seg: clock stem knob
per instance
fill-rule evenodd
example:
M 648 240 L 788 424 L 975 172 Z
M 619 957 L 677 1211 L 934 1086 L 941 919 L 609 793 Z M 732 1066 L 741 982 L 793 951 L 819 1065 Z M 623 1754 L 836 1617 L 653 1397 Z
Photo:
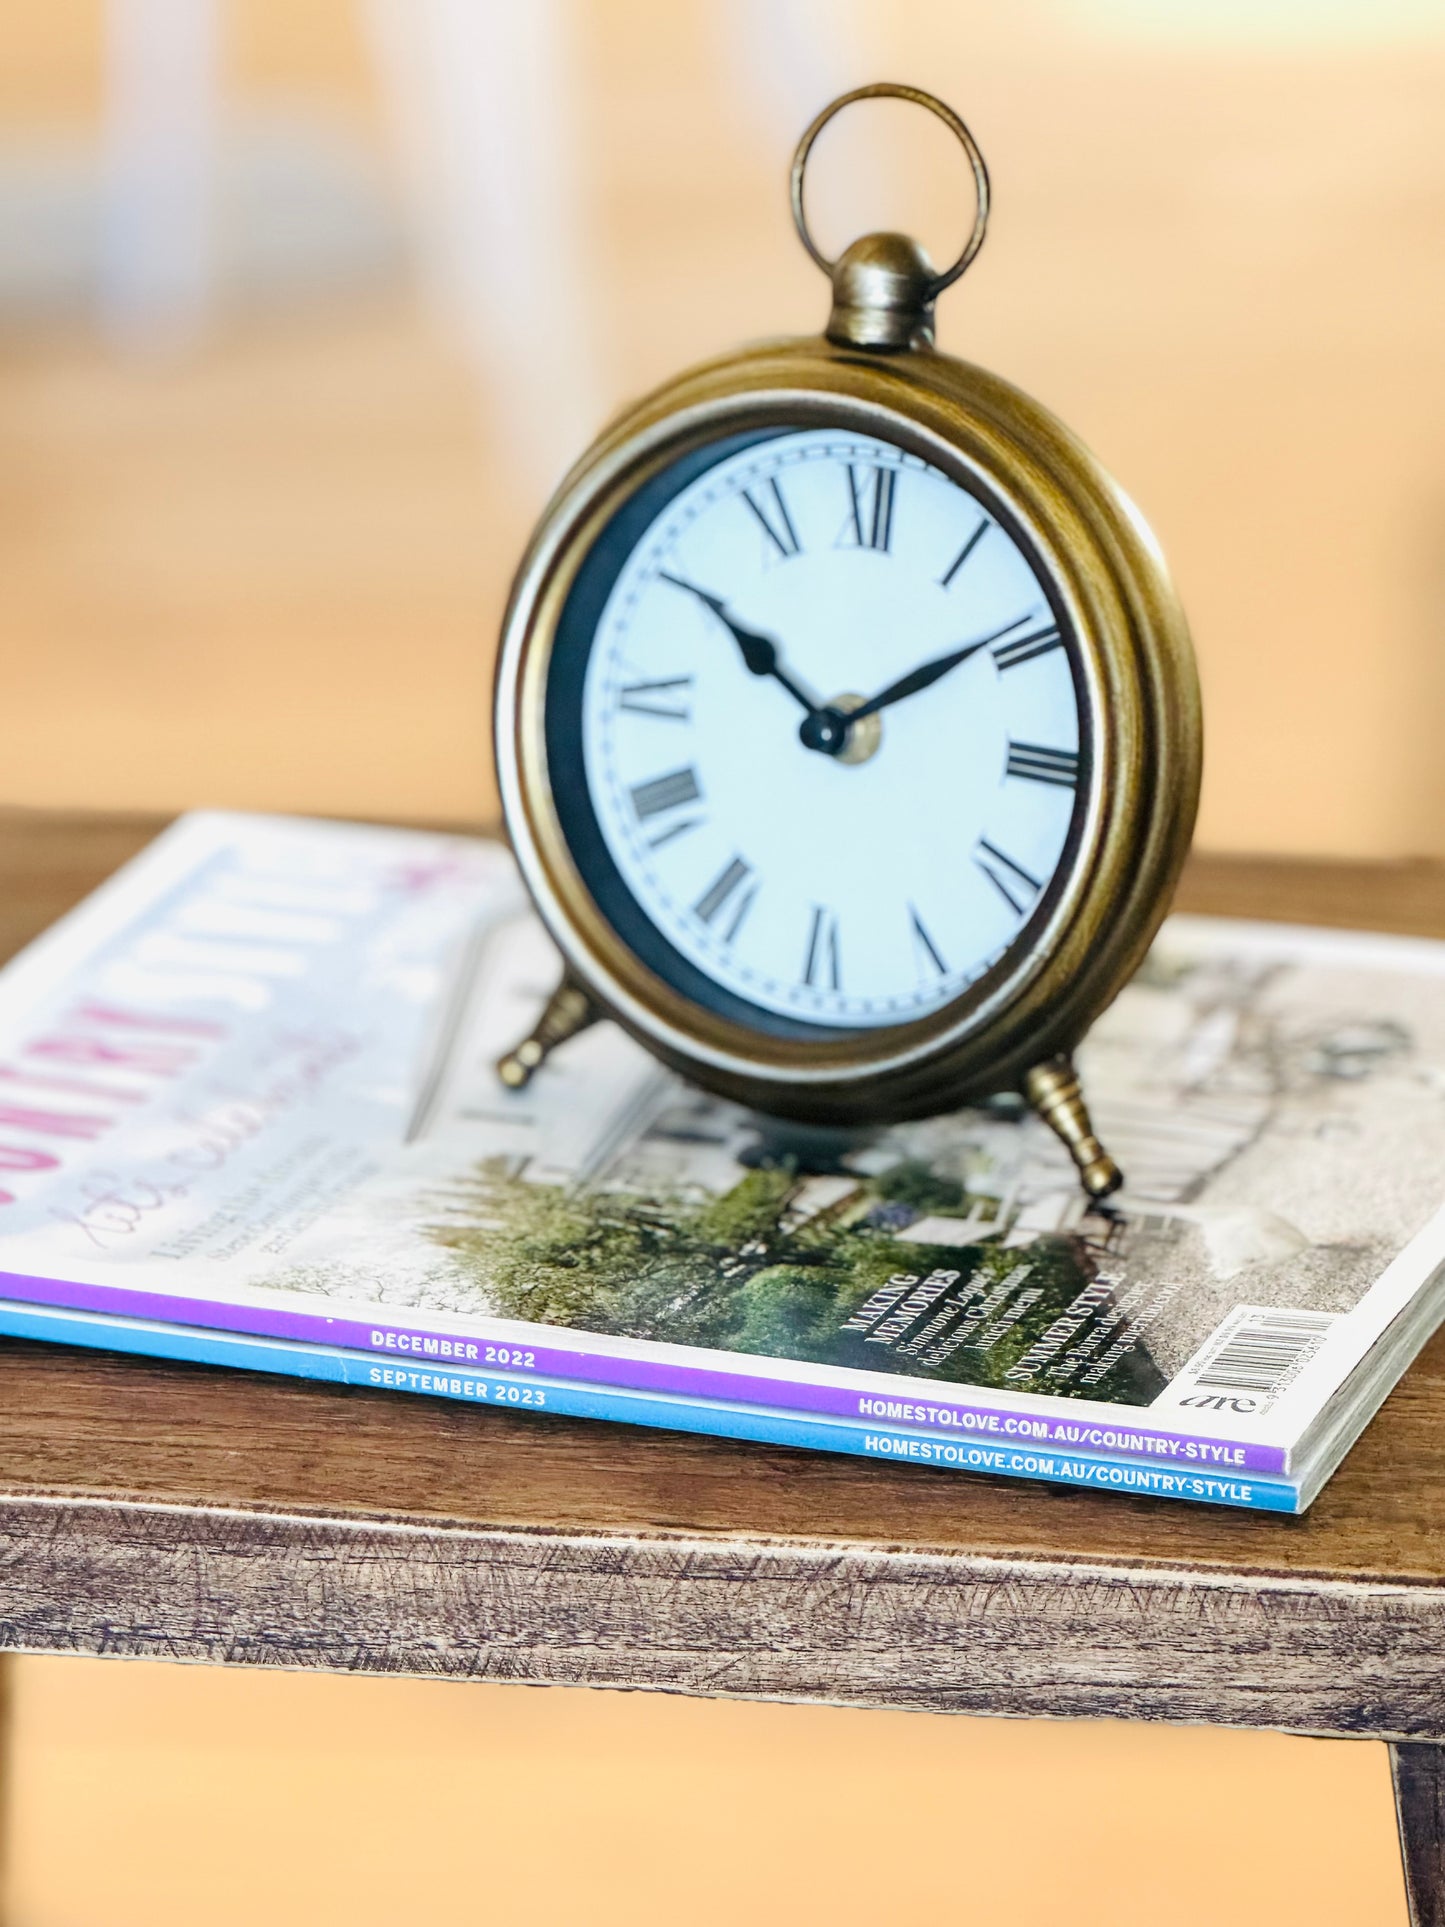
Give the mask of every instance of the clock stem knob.
M 826 331 L 828 339 L 840 345 L 878 351 L 898 351 L 934 344 L 934 293 L 938 275 L 922 246 L 905 235 L 885 232 L 866 235 L 850 246 L 833 268 L 833 307 Z
M 1120 1188 L 1124 1176 L 1094 1132 L 1077 1073 L 1070 1056 L 1059 1055 L 1030 1070 L 1024 1080 L 1024 1094 L 1040 1117 L 1054 1130 L 1071 1154 L 1085 1188 L 1093 1198 L 1104 1198 Z
M 496 1067 L 499 1078 L 510 1089 L 519 1090 L 525 1087 L 552 1051 L 599 1019 L 602 1013 L 582 988 L 568 975 L 564 975 L 529 1035 L 498 1060 Z

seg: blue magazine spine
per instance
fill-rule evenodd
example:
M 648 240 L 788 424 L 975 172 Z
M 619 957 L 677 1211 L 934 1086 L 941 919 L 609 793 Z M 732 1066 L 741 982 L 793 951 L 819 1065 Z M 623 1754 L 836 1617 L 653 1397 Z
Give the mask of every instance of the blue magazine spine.
M 1170 1468 L 1129 1460 L 939 1437 L 933 1434 L 851 1420 L 820 1420 L 759 1406 L 695 1400 L 551 1379 L 482 1372 L 467 1366 L 429 1368 L 303 1342 L 249 1337 L 208 1329 L 47 1308 L 10 1300 L 0 1302 L 0 1335 L 417 1394 L 506 1409 L 524 1409 L 967 1471 L 1285 1513 L 1302 1511 L 1299 1488 L 1292 1482 Z

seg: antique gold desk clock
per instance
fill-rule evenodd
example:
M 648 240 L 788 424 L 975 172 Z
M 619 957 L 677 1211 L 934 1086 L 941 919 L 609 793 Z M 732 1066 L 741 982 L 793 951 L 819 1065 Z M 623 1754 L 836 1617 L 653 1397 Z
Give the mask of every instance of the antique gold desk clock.
M 933 302 L 977 256 L 988 218 L 988 174 L 970 131 L 943 103 L 913 88 L 879 84 L 838 99 L 805 132 L 792 168 L 792 210 L 804 246 L 833 283 L 825 335 L 753 346 L 685 373 L 623 414 L 581 459 L 552 499 L 518 574 L 504 628 L 496 687 L 496 748 L 505 819 L 531 895 L 566 963 L 563 980 L 533 1033 L 498 1065 L 507 1084 L 523 1085 L 553 1047 L 605 1014 L 696 1083 L 777 1116 L 843 1126 L 929 1115 L 1004 1091 L 1023 1092 L 1066 1143 L 1091 1194 L 1107 1195 L 1121 1175 L 1092 1128 L 1068 1054 L 1136 968 L 1167 907 L 1195 817 L 1201 751 L 1197 685 L 1186 627 L 1155 543 L 1129 501 L 1064 425 L 1008 383 L 933 347 Z M 829 263 L 811 240 L 802 199 L 807 157 L 822 126 L 850 101 L 881 94 L 915 102 L 942 118 L 970 156 L 979 204 L 971 239 L 944 273 L 903 234 L 870 234 Z

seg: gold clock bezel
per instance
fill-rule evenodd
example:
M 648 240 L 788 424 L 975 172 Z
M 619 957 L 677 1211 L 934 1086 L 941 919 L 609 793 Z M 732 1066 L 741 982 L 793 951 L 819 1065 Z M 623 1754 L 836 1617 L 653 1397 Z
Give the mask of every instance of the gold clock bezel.
M 1165 911 L 1192 831 L 1200 775 L 1200 706 L 1187 630 L 1156 544 L 1131 504 L 1077 439 L 1044 409 L 997 377 L 924 346 L 886 357 L 815 339 L 761 345 L 687 372 L 625 412 L 562 481 L 522 562 L 504 622 L 495 693 L 498 778 L 505 820 L 526 885 L 576 984 L 655 1053 L 698 1083 L 771 1113 L 840 1124 L 926 1114 L 1020 1084 L 1030 1067 L 1073 1046 L 1136 968 Z M 937 1010 L 907 1022 L 802 1041 L 746 1027 L 692 1002 L 642 963 L 612 927 L 590 893 L 564 837 L 549 778 L 544 712 L 549 664 L 566 598 L 594 541 L 638 488 L 689 451 L 741 431 L 815 427 L 876 435 L 929 462 L 1020 527 L 1073 629 L 1088 702 L 1092 768 L 1071 870 L 1043 920 L 979 982 Z

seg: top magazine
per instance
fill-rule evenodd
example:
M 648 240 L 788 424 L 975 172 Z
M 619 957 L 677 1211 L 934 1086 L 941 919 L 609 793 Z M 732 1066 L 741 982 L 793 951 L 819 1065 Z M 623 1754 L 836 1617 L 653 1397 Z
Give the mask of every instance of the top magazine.
M 607 1023 L 562 1049 L 524 1094 L 503 1090 L 491 1064 L 531 1024 L 556 962 L 498 845 L 414 832 L 211 814 L 184 819 L 0 974 L 0 1299 L 131 1325 L 130 1349 L 167 1349 L 146 1330 L 240 1334 L 384 1362 L 361 1381 L 403 1385 L 421 1363 L 594 1393 L 566 1408 L 626 1416 L 650 1399 L 656 1422 L 1292 1510 L 1306 1507 L 1445 1311 L 1445 944 L 1176 917 L 1081 1053 L 1096 1123 L 1128 1176 L 1118 1198 L 1091 1204 L 1051 1134 L 1013 1101 L 849 1136 L 777 1123 L 688 1088 Z

